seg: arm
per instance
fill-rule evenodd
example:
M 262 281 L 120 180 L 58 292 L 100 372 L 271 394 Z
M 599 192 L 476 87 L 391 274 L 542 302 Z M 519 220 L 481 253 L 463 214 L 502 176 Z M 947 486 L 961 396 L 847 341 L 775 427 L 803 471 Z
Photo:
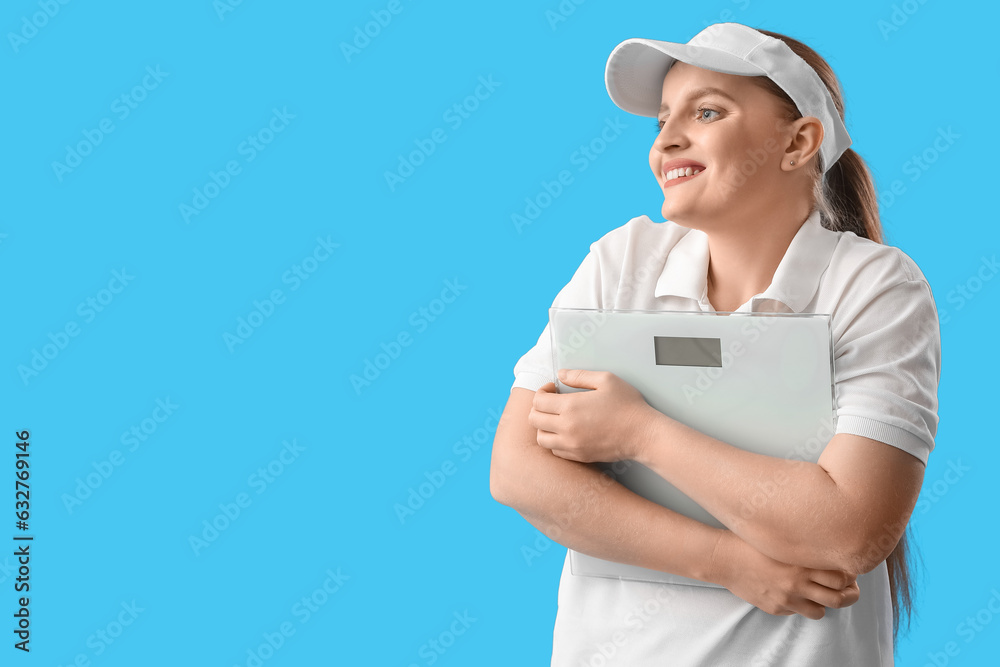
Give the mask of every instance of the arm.
M 914 277 L 886 288 L 883 273 L 894 268 L 891 263 L 871 262 L 862 267 L 868 272 L 851 282 L 852 288 L 866 292 L 842 299 L 835 333 L 838 424 L 845 432 L 834 435 L 815 464 L 746 452 L 691 429 L 650 407 L 632 386 L 610 373 L 575 370 L 561 371 L 564 383 L 594 391 L 548 396 L 540 406 L 538 443 L 562 457 L 578 461 L 639 460 L 677 487 L 755 548 L 777 560 L 811 567 L 844 570 L 857 574 L 871 571 L 895 549 L 914 507 L 924 477 L 924 461 L 912 452 L 930 451 L 937 428 L 937 387 L 940 371 L 940 343 L 936 311 L 929 287 L 912 265 L 905 270 Z
M 565 546 L 601 558 L 673 573 L 719 584 L 768 613 L 784 615 L 799 613 L 813 619 L 823 618 L 825 607 L 841 608 L 857 602 L 859 593 L 855 578 L 850 573 L 816 570 L 778 562 L 760 553 L 731 532 L 710 527 L 640 497 L 587 464 L 561 458 L 537 444 L 537 430 L 527 422 L 536 393 L 515 386 L 499 422 L 492 455 L 490 484 L 492 497 L 513 508 L 545 534 Z M 539 391 L 553 388 L 551 382 Z
M 511 507 L 548 536 L 569 548 L 605 559 L 678 574 L 705 581 L 712 575 L 707 568 L 722 531 L 669 510 L 632 492 L 591 465 L 559 458 L 535 443 L 537 430 L 527 423 L 535 392 L 515 386 L 500 420 L 493 447 L 490 482 L 491 493 L 496 500 Z
M 815 568 L 842 569 L 858 575 L 871 570 L 888 556 L 902 535 L 919 494 L 925 467 L 919 459 L 900 449 L 866 437 L 844 433 L 834 435 L 816 463 L 772 457 L 742 450 L 696 431 L 654 410 L 650 415 L 653 422 L 637 459 L 679 488 L 747 542 L 772 558 Z
M 838 305 L 839 323 L 835 331 L 838 422 L 845 432 L 834 434 L 816 463 L 783 459 L 745 452 L 697 432 L 657 412 L 644 457 L 650 466 L 752 545 L 775 559 L 813 567 L 841 569 L 860 574 L 871 570 L 886 559 L 901 538 L 918 497 L 925 471 L 923 460 L 910 453 L 932 448 L 937 422 L 937 389 L 940 373 L 940 335 L 933 295 L 913 262 L 897 255 L 894 261 L 872 261 L 863 266 Z M 897 268 L 907 277 L 897 283 Z

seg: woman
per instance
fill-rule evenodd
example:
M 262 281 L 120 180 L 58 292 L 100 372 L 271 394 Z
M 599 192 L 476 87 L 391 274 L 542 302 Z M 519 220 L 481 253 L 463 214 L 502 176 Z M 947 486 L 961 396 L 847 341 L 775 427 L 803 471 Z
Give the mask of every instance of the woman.
M 515 379 L 494 443 L 490 492 L 560 544 L 587 554 L 721 584 L 723 589 L 573 575 L 567 558 L 560 581 L 551 665 L 891 665 L 900 611 L 910 609 L 904 532 L 919 492 L 936 431 L 941 339 L 930 286 L 914 262 L 897 248 L 882 245 L 874 185 L 844 126 L 840 88 L 827 63 L 810 48 L 785 36 L 732 23 L 711 25 L 686 44 L 627 39 L 610 56 L 605 77 L 612 100 L 626 111 L 658 118 L 649 164 L 663 192 L 662 224 L 641 215 L 598 239 L 552 305 L 565 307 L 736 312 L 812 312 L 832 314 L 838 423 L 817 464 L 749 453 L 694 431 L 650 407 L 635 389 L 613 374 L 559 368 L 562 382 L 594 391 L 556 394 L 548 327 L 514 367 Z M 713 514 L 729 529 L 717 530 L 652 503 L 599 474 L 592 461 L 640 460 Z M 760 495 L 761 480 L 780 480 L 772 493 Z M 745 498 L 756 493 L 754 513 L 741 512 Z

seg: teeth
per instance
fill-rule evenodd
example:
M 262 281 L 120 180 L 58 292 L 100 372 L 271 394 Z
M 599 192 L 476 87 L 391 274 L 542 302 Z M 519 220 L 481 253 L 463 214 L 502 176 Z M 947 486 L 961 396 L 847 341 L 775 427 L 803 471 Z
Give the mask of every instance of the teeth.
M 673 180 L 677 178 L 694 175 L 700 173 L 702 170 L 696 168 L 688 167 L 686 168 L 680 168 L 671 170 L 666 173 L 665 181 Z

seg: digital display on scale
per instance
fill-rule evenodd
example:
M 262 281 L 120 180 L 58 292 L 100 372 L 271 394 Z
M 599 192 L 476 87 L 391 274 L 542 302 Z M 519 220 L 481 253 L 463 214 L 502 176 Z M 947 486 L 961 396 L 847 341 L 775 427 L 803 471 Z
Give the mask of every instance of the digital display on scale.
M 682 366 L 722 367 L 721 339 L 712 338 L 654 336 L 655 365 Z

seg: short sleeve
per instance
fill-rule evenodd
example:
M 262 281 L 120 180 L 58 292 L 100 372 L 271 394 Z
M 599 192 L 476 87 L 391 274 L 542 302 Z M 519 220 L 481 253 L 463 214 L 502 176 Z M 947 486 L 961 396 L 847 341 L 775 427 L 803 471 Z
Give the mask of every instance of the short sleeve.
M 860 307 L 846 314 L 850 319 L 835 340 L 835 379 L 837 399 L 837 433 L 849 433 L 871 438 L 907 451 L 925 464 L 933 447 L 938 425 L 938 390 L 941 362 L 940 330 L 937 312 L 929 284 L 920 276 L 915 279 L 908 279 L 880 291 Z
M 559 292 L 552 303 L 552 307 L 591 308 L 600 308 L 605 307 L 602 300 L 602 288 L 600 264 L 594 244 L 579 266 L 571 279 Z M 515 380 L 511 388 L 520 387 L 535 391 L 548 382 L 556 382 L 552 355 L 550 326 L 548 322 L 543 329 L 536 344 L 517 361 L 513 370 Z

